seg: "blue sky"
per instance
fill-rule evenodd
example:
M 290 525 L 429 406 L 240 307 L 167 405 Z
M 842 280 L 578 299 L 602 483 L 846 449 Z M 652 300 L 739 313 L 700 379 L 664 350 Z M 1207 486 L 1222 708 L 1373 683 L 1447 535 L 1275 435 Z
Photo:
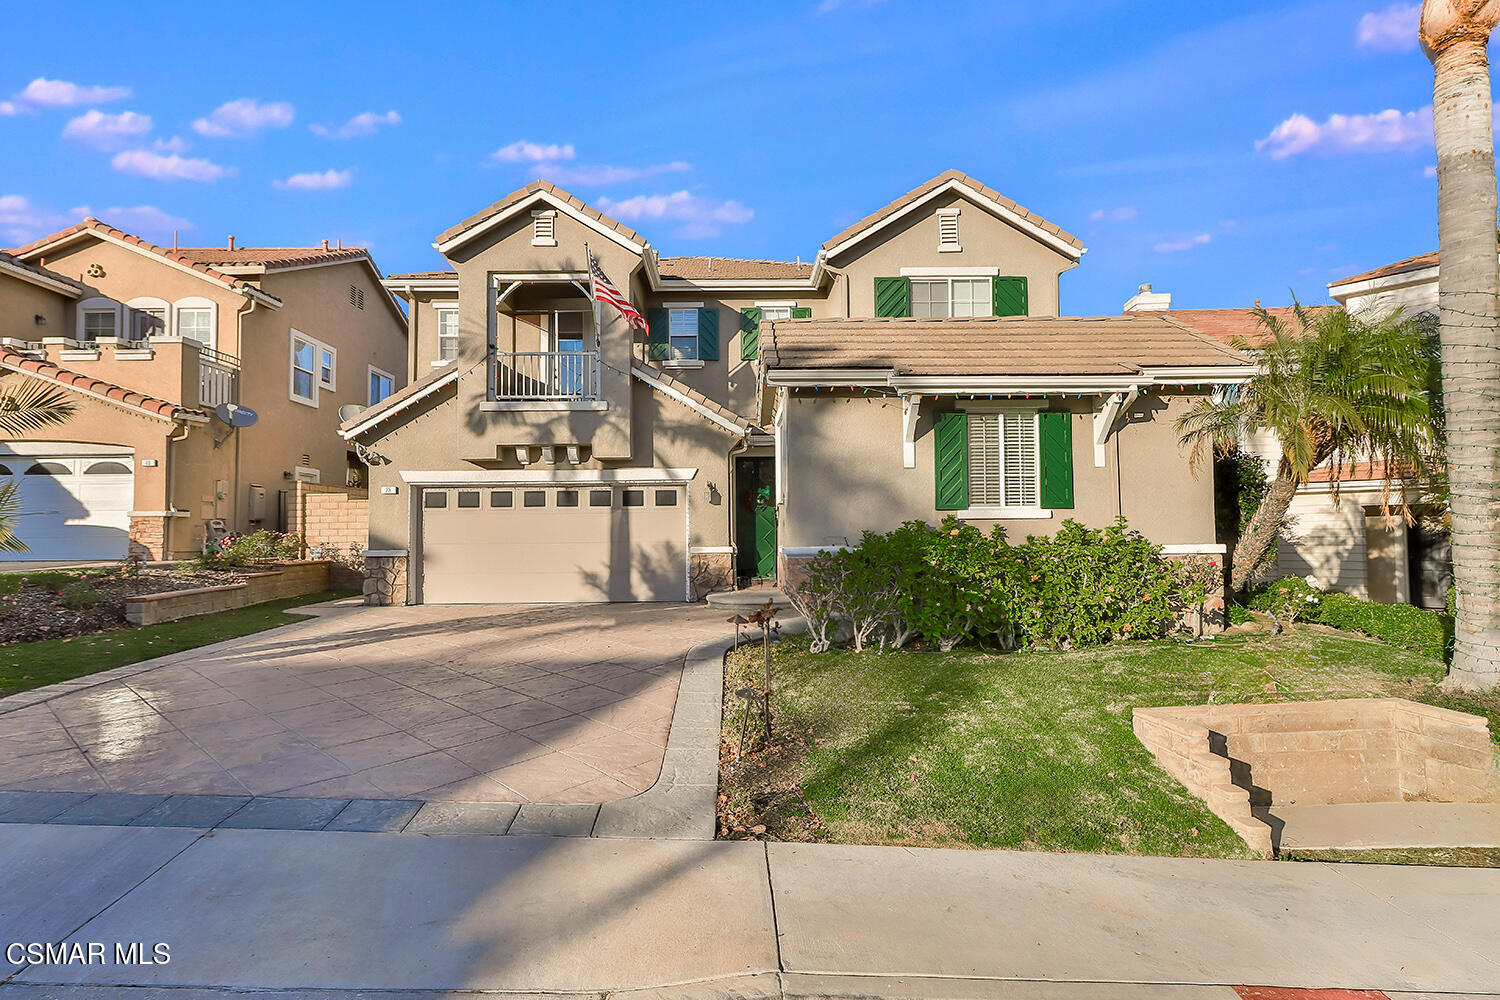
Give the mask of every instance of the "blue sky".
M 909 0 L 814 0 L 789 4 L 447 3 L 420 17 L 408 3 L 317 3 L 259 3 L 239 14 L 207 4 L 99 5 L 88 14 L 31 4 L 7 10 L 7 54 L 0 66 L 0 245 L 14 245 L 72 222 L 85 210 L 159 243 L 179 228 L 183 244 L 304 245 L 326 238 L 369 246 L 387 272 L 443 266 L 430 241 L 441 230 L 540 174 L 643 232 L 661 252 L 806 259 L 833 233 L 945 168 L 958 167 L 1082 238 L 1090 251 L 1063 280 L 1064 313 L 1112 313 L 1146 280 L 1184 308 L 1325 300 L 1328 280 L 1436 247 L 1430 66 L 1414 43 L 1414 4 L 1381 0 L 1203 0 L 916 3 Z

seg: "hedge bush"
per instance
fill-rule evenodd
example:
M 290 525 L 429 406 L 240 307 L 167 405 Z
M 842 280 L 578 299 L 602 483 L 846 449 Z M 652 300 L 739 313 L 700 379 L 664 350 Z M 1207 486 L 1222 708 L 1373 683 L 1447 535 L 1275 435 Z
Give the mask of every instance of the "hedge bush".
M 1439 658 L 1445 658 L 1451 638 L 1451 622 L 1445 615 L 1406 604 L 1383 604 L 1340 593 L 1328 593 L 1323 595 L 1315 621 L 1342 630 L 1359 632 L 1396 646 Z

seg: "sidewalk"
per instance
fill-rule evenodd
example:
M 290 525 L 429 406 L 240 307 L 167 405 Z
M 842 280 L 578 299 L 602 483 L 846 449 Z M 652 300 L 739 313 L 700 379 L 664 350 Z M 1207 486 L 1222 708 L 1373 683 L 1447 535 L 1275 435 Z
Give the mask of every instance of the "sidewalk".
M 0 998 L 165 995 L 128 986 L 255 990 L 507 991 L 566 995 L 647 989 L 652 997 L 910 996 L 935 1000 L 1232 997 L 1225 985 L 1250 984 L 1463 994 L 1500 993 L 1500 870 L 1402 868 L 802 845 L 224 830 L 12 825 L 0 828 L 0 936 L 3 942 L 62 941 L 169 943 L 171 964 L 7 966 Z M 185 1000 L 211 995 L 187 989 L 167 994 Z M 73 991 L 66 983 L 113 988 Z

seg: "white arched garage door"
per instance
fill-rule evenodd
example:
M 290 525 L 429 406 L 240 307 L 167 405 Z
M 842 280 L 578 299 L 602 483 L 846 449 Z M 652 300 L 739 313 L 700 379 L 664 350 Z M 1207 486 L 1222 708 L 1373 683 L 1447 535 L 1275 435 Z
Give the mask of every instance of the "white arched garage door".
M 432 604 L 644 602 L 685 600 L 687 588 L 687 483 L 676 481 L 622 483 L 583 481 L 424 486 L 414 489 L 420 526 L 419 600 Z
M 17 521 L 17 535 L 30 549 L 25 553 L 4 553 L 4 559 L 27 561 L 100 560 L 123 559 L 128 552 L 129 512 L 134 506 L 133 454 L 129 449 L 72 446 L 17 442 L 0 446 L 0 482 L 14 482 L 19 490 L 21 513 Z

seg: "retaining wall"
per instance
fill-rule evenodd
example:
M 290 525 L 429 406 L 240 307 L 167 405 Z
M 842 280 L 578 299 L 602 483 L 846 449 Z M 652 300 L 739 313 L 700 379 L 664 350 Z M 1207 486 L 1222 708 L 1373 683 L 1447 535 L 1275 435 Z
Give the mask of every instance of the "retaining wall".
M 150 625 L 198 615 L 216 613 L 279 599 L 316 593 L 330 589 L 330 560 L 298 561 L 268 570 L 245 573 L 242 582 L 124 598 L 125 617 L 133 625 Z

